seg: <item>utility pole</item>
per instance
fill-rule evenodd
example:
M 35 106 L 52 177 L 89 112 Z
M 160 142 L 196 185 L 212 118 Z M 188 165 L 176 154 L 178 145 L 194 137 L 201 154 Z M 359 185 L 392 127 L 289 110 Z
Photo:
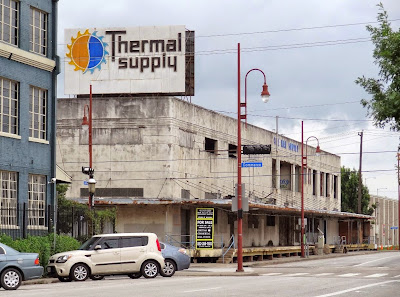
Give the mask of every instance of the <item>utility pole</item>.
M 398 146 L 397 161 L 397 165 L 398 183 L 398 218 L 397 222 L 398 232 L 398 241 L 399 251 L 400 249 L 400 145 Z
M 359 177 L 358 196 L 358 213 L 361 214 L 362 212 L 362 202 L 361 204 L 362 198 L 362 154 L 363 136 L 363 131 L 357 134 L 360 136 L 360 150 L 359 173 Z
M 360 152 L 359 171 L 359 176 L 358 195 L 358 213 L 361 214 L 362 212 L 362 166 L 362 153 L 363 135 L 363 131 L 357 134 L 360 136 Z M 362 243 L 362 234 L 361 221 L 359 220 L 357 221 L 358 231 L 358 243 Z

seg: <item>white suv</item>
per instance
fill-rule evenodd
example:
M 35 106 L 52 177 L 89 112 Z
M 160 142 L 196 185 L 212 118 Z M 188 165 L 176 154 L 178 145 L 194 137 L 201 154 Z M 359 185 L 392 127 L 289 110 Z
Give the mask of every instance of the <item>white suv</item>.
M 105 275 L 125 274 L 132 278 L 138 278 L 142 275 L 147 278 L 153 278 L 157 276 L 164 264 L 164 258 L 162 257 L 160 243 L 155 233 L 117 233 L 109 234 L 95 235 L 81 246 L 79 250 L 65 252 L 56 254 L 50 257 L 47 269 L 48 275 L 58 277 L 60 281 L 84 281 L 89 277 L 94 280 L 101 279 Z

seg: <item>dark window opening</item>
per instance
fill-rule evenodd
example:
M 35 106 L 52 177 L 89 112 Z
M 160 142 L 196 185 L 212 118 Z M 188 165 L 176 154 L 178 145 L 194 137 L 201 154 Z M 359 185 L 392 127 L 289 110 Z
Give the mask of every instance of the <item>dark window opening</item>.
M 337 176 L 333 176 L 333 184 L 334 182 L 333 187 L 333 197 L 336 198 L 337 198 L 337 184 L 338 178 Z
M 212 139 L 208 138 L 205 138 L 205 151 L 208 151 L 206 152 L 217 154 L 217 140 Z
M 312 193 L 313 195 L 317 195 L 317 171 L 315 170 L 313 170 L 313 175 L 312 179 L 313 177 L 312 185 L 313 183 L 312 187 L 313 191 Z
M 269 214 L 266 218 L 266 225 L 269 226 L 275 226 L 275 216 L 271 216 Z
M 237 158 L 237 146 L 232 144 L 229 144 L 228 150 L 228 154 L 230 158 Z

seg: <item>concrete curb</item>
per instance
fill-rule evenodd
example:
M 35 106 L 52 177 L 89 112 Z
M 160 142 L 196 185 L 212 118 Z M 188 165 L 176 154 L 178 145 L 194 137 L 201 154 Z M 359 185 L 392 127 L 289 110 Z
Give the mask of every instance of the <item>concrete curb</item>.
M 236 272 L 237 264 L 235 263 L 224 264 L 210 263 L 192 263 L 189 270 L 178 271 L 174 274 L 177 276 L 200 277 L 221 276 L 259 276 L 259 274 L 255 272 Z M 344 254 L 311 255 L 309 258 L 303 258 L 296 256 L 271 260 L 252 262 L 244 262 L 243 265 L 244 268 L 267 266 L 286 263 L 322 259 L 360 255 L 376 253 L 377 251 L 360 251 L 356 252 L 351 252 Z M 38 279 L 25 281 L 21 285 L 47 284 L 61 282 L 56 278 L 42 278 Z M 212 271 L 219 269 L 233 269 L 230 271 Z M 379 252 L 387 252 L 385 251 L 378 251 Z

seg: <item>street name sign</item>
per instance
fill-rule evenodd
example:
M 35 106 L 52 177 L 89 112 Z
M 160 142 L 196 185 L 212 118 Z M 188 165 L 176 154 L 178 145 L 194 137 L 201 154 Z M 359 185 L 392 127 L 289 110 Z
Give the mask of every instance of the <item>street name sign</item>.
M 394 230 L 392 229 L 397 230 L 398 228 L 398 226 L 393 226 L 389 228 L 391 229 Z
M 255 167 L 262 167 L 262 162 L 242 162 L 241 165 L 242 168 Z

